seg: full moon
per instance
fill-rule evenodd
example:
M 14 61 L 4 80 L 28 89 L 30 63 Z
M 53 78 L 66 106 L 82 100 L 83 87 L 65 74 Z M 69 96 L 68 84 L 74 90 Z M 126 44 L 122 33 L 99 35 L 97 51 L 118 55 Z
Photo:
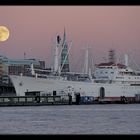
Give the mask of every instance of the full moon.
M 0 26 L 0 41 L 6 41 L 9 37 L 9 32 L 8 28 L 4 26 Z

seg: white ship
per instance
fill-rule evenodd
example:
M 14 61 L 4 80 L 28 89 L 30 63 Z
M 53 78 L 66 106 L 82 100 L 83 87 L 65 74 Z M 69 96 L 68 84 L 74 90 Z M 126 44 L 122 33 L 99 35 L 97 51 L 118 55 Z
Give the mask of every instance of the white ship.
M 125 55 L 125 64 L 123 64 L 117 63 L 111 60 L 110 62 L 106 63 L 101 63 L 97 65 L 94 72 L 94 76 L 91 76 L 91 72 L 89 72 L 89 76 L 88 77 L 81 80 L 80 80 L 82 76 L 80 73 L 79 75 L 75 73 L 70 73 L 66 76 L 62 76 L 61 71 L 62 67 L 59 67 L 58 56 L 59 56 L 58 51 L 59 43 L 56 44 L 54 59 L 55 58 L 54 70 L 52 75 L 48 75 L 41 77 L 35 73 L 35 72 L 32 65 L 31 70 L 32 76 L 24 76 L 21 74 L 20 76 L 14 75 L 10 75 L 10 77 L 12 81 L 16 91 L 17 96 L 24 96 L 28 93 L 40 92 L 40 94 L 50 94 L 54 93 L 57 95 L 68 94 L 72 94 L 73 99 L 74 98 L 76 93 L 80 93 L 81 96 L 91 96 L 95 98 L 93 99 L 109 100 L 114 101 L 121 100 L 121 97 L 125 96 L 128 100 L 133 100 L 136 95 L 140 94 L 140 75 L 135 72 L 134 70 L 129 67 L 128 60 L 128 55 Z M 77 77 L 80 76 L 80 78 L 75 80 L 74 81 L 72 77 Z M 88 67 L 86 64 L 86 72 L 88 75 Z M 88 55 L 88 51 L 86 54 Z

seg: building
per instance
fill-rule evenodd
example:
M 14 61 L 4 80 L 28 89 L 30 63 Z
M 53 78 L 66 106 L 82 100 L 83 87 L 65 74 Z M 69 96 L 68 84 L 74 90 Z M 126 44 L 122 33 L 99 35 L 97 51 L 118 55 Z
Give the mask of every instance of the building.
M 64 34 L 62 46 L 63 48 L 61 54 L 61 65 L 62 69 L 61 72 L 69 72 L 70 71 L 69 64 L 69 58 L 68 49 L 68 45 L 66 39 L 66 34 L 64 29 Z
M 4 56 L 0 56 L 0 75 L 1 83 L 5 83 L 6 84 L 10 83 L 9 76 L 8 78 L 9 73 L 11 75 L 20 75 L 22 73 L 24 75 L 29 75 L 30 71 L 30 67 L 32 63 L 34 66 L 34 68 L 43 69 L 45 69 L 45 61 L 40 60 L 36 59 L 10 59 Z

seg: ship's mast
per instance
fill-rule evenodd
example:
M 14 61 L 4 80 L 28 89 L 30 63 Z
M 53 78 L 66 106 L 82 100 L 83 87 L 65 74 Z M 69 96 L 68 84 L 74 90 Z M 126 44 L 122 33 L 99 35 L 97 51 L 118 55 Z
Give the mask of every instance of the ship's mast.
M 89 79 L 92 80 L 92 75 L 91 68 L 89 68 L 89 47 L 90 49 L 89 44 L 86 48 L 85 55 L 85 61 L 84 70 L 84 74 L 89 76 Z
M 125 59 L 125 66 L 128 66 L 128 55 L 126 54 L 124 55 Z
M 90 48 L 88 44 L 87 47 L 84 49 L 86 49 L 85 52 L 85 56 L 84 69 L 84 74 L 88 74 L 87 75 L 89 74 L 89 48 Z
M 58 53 L 58 49 L 60 45 L 60 36 L 58 34 L 56 37 L 55 47 L 54 60 L 54 73 L 58 73 L 59 68 L 59 64 Z
M 69 49 L 68 50 L 68 45 L 66 40 L 66 36 L 65 29 L 64 30 L 64 34 L 63 41 L 61 41 L 61 39 L 59 35 L 56 36 L 55 44 L 54 53 L 54 74 L 56 74 L 60 75 L 61 72 L 69 72 L 69 61 L 68 57 L 70 49 L 72 45 L 72 43 L 69 45 L 71 45 Z M 59 63 L 60 58 L 61 60 Z M 62 49 L 60 47 L 61 45 Z
M 34 67 L 32 62 L 31 65 L 31 74 L 34 75 L 35 75 L 35 72 Z
M 86 48 L 85 59 L 85 74 L 88 74 L 89 70 L 88 72 L 88 64 L 89 54 L 88 47 Z

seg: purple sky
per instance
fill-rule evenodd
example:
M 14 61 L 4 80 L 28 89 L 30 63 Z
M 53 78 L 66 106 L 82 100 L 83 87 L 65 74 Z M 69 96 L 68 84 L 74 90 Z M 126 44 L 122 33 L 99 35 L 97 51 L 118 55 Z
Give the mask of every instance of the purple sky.
M 71 67 L 76 70 L 81 68 L 83 64 L 84 47 L 88 44 L 90 45 L 90 53 L 93 57 L 94 63 L 98 63 L 104 61 L 102 57 L 107 57 L 109 48 L 115 48 L 117 56 L 120 56 L 127 52 L 131 59 L 134 58 L 134 61 L 140 65 L 140 6 L 0 6 L 0 24 L 8 27 L 10 31 L 10 36 L 8 40 L 4 42 L 0 42 L 0 54 L 8 57 L 9 58 L 24 58 L 24 52 L 26 52 L 26 58 L 37 58 L 47 60 L 47 64 L 50 65 L 52 57 L 51 56 L 52 39 L 56 33 L 60 34 L 62 37 L 64 30 L 65 26 L 68 41 L 72 41 L 73 45 L 71 49 L 70 60 Z

